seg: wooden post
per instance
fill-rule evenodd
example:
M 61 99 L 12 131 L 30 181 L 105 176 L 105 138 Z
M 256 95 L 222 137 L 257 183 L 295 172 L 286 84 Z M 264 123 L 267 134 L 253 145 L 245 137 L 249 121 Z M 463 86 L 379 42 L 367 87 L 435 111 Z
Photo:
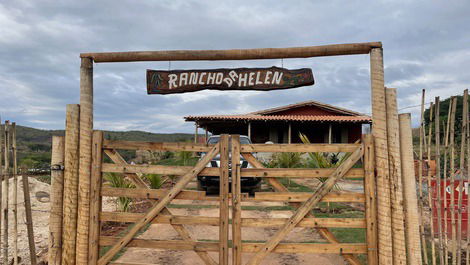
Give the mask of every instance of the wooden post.
M 251 122 L 248 122 L 248 135 L 247 135 L 250 140 L 251 140 Z
M 444 264 L 443 241 L 442 232 L 442 217 L 441 200 L 442 202 L 441 194 L 442 190 L 441 183 L 440 158 L 440 119 L 439 115 L 440 111 L 440 102 L 439 97 L 436 97 L 435 102 L 435 145 L 436 167 L 436 175 L 437 191 L 438 189 L 437 196 L 437 212 L 438 224 L 439 246 L 439 252 L 440 264 Z
M 89 231 L 90 201 L 89 202 L 90 190 L 91 166 L 91 153 L 93 122 L 93 61 L 88 58 L 81 58 L 80 77 L 80 125 L 79 148 L 79 182 L 78 205 L 77 230 L 76 257 L 76 263 L 79 265 L 86 265 L 88 261 Z
M 409 259 L 409 264 L 422 264 L 420 237 L 420 217 L 418 209 L 418 203 L 416 189 L 416 182 L 414 168 L 413 145 L 412 139 L 411 116 L 409 113 L 399 115 L 400 134 L 401 168 L 402 171 L 405 217 L 407 252 Z
M 92 174 L 91 179 L 90 202 L 90 235 L 89 255 L 88 264 L 95 265 L 97 264 L 99 252 L 99 243 L 100 229 L 101 231 L 99 216 L 101 209 L 101 196 L 100 196 L 102 181 L 102 174 L 101 170 L 102 160 L 102 153 L 103 131 L 93 131 L 92 160 Z
M 366 234 L 367 246 L 368 250 L 367 257 L 368 265 L 378 265 L 377 237 L 377 211 L 375 185 L 375 164 L 374 143 L 372 137 L 369 133 L 363 136 L 364 150 L 364 168 L 365 172 L 364 185 L 364 191 L 366 199 L 366 210 L 365 210 L 367 225 Z
M 384 83 L 383 52 L 381 48 L 373 48 L 370 53 L 371 75 L 371 84 L 372 116 L 373 120 L 372 129 L 372 135 L 374 136 L 377 174 L 376 178 L 377 184 L 377 194 L 380 194 L 377 199 L 379 216 L 378 214 L 378 236 L 379 264 L 393 264 L 392 244 L 391 213 L 389 161 L 389 154 L 387 140 L 387 132 L 386 109 Z
M 223 134 L 220 139 L 220 180 L 219 195 L 220 207 L 219 205 L 220 212 L 219 235 L 219 265 L 228 265 L 228 258 L 229 247 L 228 243 L 229 233 L 229 179 L 229 170 L 228 166 L 229 154 L 229 135 Z
M 205 131 L 205 143 L 207 143 L 209 137 L 208 136 L 208 129 L 206 126 Z
M 50 206 L 51 204 L 49 223 L 49 265 L 61 265 L 62 239 L 63 208 L 63 185 L 64 171 L 63 173 L 64 165 L 64 152 L 65 140 L 63 136 L 53 136 L 52 141 L 51 170 L 51 191 Z
M 79 105 L 72 104 L 67 105 L 66 118 L 65 133 L 64 184 L 63 218 L 62 263 L 64 265 L 72 265 L 76 264 L 76 247 L 77 223 L 78 201 L 78 185 L 79 151 L 79 115 L 80 109 Z
M 35 265 L 37 264 L 36 257 L 36 253 L 34 235 L 31 204 L 30 200 L 30 196 L 29 185 L 28 176 L 27 176 L 24 171 L 22 175 L 22 180 L 23 188 L 25 209 L 26 221 L 28 237 L 28 241 L 30 253 L 31 265 Z
M 406 244 L 404 222 L 403 197 L 403 190 L 401 170 L 400 149 L 399 126 L 397 107 L 396 88 L 386 88 L 386 104 L 388 145 L 390 166 L 389 167 L 390 177 L 392 221 L 393 257 L 394 264 L 406 264 Z
M 194 139 L 194 143 L 197 143 L 198 139 L 197 140 L 198 136 L 198 125 L 196 121 L 195 126 L 195 130 Z
M 328 143 L 331 144 L 332 144 L 332 124 L 329 124 L 328 139 Z
M 419 201 L 418 199 L 419 204 L 420 224 L 420 229 L 422 252 L 423 259 L 425 265 L 429 264 L 428 258 L 426 236 L 425 232 L 424 217 L 424 209 L 423 184 L 423 149 L 425 138 L 424 116 L 425 108 L 425 89 L 423 89 L 422 92 L 421 107 L 421 111 L 419 133 L 419 149 L 418 172 L 418 179 L 419 183 L 418 187 L 419 193 Z
M 13 171 L 13 209 L 13 220 L 14 218 L 13 225 L 13 265 L 18 265 L 18 192 L 17 194 L 18 188 L 18 180 L 17 173 L 18 175 L 17 155 L 16 132 L 16 124 L 14 121 L 12 124 L 12 149 Z
M 429 221 L 430 225 L 431 239 L 431 255 L 432 265 L 437 265 L 436 255 L 435 240 L 434 242 L 435 232 L 433 216 L 433 201 L 431 189 L 431 183 L 432 177 L 430 167 L 431 153 L 432 133 L 433 111 L 434 106 L 432 102 L 431 102 L 429 110 L 430 110 L 429 119 L 428 137 L 427 152 L 428 163 L 427 182 L 428 192 L 429 216 L 430 220 Z
M 466 145 L 467 166 L 466 170 L 467 170 L 467 182 L 470 183 L 470 174 L 468 174 L 469 171 L 470 173 L 470 120 L 468 116 L 469 115 L 468 108 L 468 101 L 467 104 L 467 112 L 465 113 L 464 114 L 466 118 L 466 129 L 467 127 L 465 138 L 466 136 L 467 147 Z M 466 237 L 467 244 L 465 250 L 466 248 L 466 265 L 470 265 L 470 233 L 467 232 L 467 239 Z M 467 192 L 467 198 L 467 202 L 470 202 L 470 192 Z M 467 218 L 467 228 L 470 227 L 470 218 Z M 469 213 L 470 211 L 470 204 L 468 204 L 467 207 L 467 213 Z M 467 185 L 467 191 L 469 187 Z
M 0 120 L 0 249 L 2 249 L 2 229 L 1 229 L 3 221 L 2 212 L 3 207 L 2 203 L 3 199 L 3 182 L 4 176 L 3 167 L 4 169 L 3 163 L 3 159 L 4 143 L 3 138 L 5 127 L 6 126 L 1 124 L 1 118 Z
M 4 186 L 3 184 L 2 203 L 3 230 L 3 239 L 4 243 L 2 248 L 3 252 L 3 264 L 9 264 L 8 257 L 8 237 L 9 233 L 8 229 L 9 223 L 8 219 L 9 215 L 9 187 L 10 165 L 10 161 L 9 157 L 10 149 L 10 128 L 9 121 L 5 121 L 4 140 L 4 173 L 3 178 Z
M 455 176 L 454 172 L 455 148 L 454 146 L 455 144 L 454 138 L 455 134 L 455 118 L 457 102 L 456 97 L 452 97 L 449 104 L 448 121 L 446 133 L 446 137 L 445 142 L 446 148 L 444 156 L 444 171 L 443 173 L 445 186 L 447 182 L 446 176 L 449 171 L 450 175 L 451 188 L 450 192 L 451 202 L 450 209 L 451 207 L 451 220 L 452 242 L 456 243 L 456 238 L 457 238 L 455 201 L 454 199 L 455 189 Z M 452 248 L 452 263 L 456 265 L 457 257 L 457 249 L 455 244 L 451 244 Z M 447 262 L 447 230 L 447 221 L 446 221 L 444 225 L 445 235 L 445 249 L 444 253 L 446 254 L 445 262 Z M 445 198 L 444 203 L 445 210 L 444 213 L 444 220 L 447 220 L 447 202 Z M 450 156 L 450 162 L 449 160 L 450 169 L 447 168 L 447 160 L 449 154 Z
M 467 129 L 468 130 L 467 126 L 468 112 L 468 89 L 464 90 L 463 101 L 462 123 L 461 134 L 461 139 L 460 162 L 460 174 L 461 176 L 459 180 L 458 208 L 458 219 L 457 236 L 456 241 L 457 239 L 457 264 L 461 264 L 461 252 L 462 230 L 462 197 L 464 192 L 463 185 L 464 180 L 463 176 L 465 168 L 465 151 L 466 137 L 465 137 Z
M 241 179 L 240 175 L 241 171 L 240 154 L 240 135 L 232 135 L 231 147 L 231 151 L 232 178 L 232 265 L 242 265 L 242 248 L 241 225 Z

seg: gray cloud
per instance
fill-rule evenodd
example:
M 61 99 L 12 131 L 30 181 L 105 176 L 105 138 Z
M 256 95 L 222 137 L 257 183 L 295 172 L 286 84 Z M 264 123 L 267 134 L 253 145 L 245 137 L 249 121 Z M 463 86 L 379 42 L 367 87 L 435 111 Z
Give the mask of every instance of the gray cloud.
M 45 128 L 63 128 L 65 105 L 79 102 L 79 52 L 104 51 L 189 49 L 215 49 L 298 46 L 370 41 L 383 41 L 386 85 L 398 88 L 400 108 L 419 104 L 421 88 L 428 89 L 428 102 L 438 95 L 443 98 L 460 93 L 468 86 L 470 79 L 467 72 L 470 67 L 470 36 L 466 32 L 470 22 L 468 1 L 437 2 L 421 1 L 298 1 L 294 2 L 242 1 L 61 1 L 6 0 L 0 3 L 0 116 L 23 125 Z M 281 91 L 262 92 L 218 91 L 204 91 L 181 95 L 145 95 L 145 69 L 169 69 L 169 62 L 112 64 L 95 64 L 95 128 L 116 130 L 141 129 L 159 132 L 192 132 L 193 127 L 182 120 L 184 115 L 241 113 L 313 99 L 370 114 L 369 57 L 364 55 L 321 58 L 255 61 L 197 62 L 171 62 L 171 69 L 177 69 L 283 65 L 289 68 L 312 67 L 316 80 L 315 86 Z M 413 113 L 415 123 L 419 108 L 405 109 Z

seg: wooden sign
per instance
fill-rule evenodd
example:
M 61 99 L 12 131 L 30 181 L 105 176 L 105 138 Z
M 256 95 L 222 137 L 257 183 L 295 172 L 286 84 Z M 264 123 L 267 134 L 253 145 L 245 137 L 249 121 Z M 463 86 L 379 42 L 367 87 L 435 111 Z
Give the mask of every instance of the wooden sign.
M 148 94 L 167 94 L 197 91 L 208 89 L 219 90 L 265 90 L 288 89 L 303 86 L 314 85 L 314 80 L 312 70 L 307 68 L 291 70 L 275 67 L 269 68 L 247 68 L 225 69 L 201 70 L 179 70 L 167 71 L 147 70 L 147 90 Z

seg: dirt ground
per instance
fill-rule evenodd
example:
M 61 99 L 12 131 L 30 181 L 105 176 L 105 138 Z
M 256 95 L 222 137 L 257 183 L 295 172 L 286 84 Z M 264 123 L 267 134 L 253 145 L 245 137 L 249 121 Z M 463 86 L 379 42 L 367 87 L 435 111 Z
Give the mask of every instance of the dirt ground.
M 148 249 L 128 248 L 116 262 L 119 263 L 127 263 L 131 262 L 134 264 L 144 263 L 151 264 L 204 264 L 194 252 L 190 251 L 175 251 Z M 327 265 L 338 264 L 347 264 L 340 255 L 332 254 L 307 254 L 303 253 L 295 254 L 269 254 L 262 264 L 274 264 L 278 265 L 297 264 L 301 265 L 314 263 Z M 146 239 L 173 240 L 177 240 L 181 239 L 170 225 L 162 224 L 151 225 L 139 238 Z M 321 237 L 314 229 L 302 228 L 295 228 L 282 242 L 326 242 Z M 190 233 L 193 239 L 207 241 L 218 240 L 219 228 L 215 226 L 203 226 L 187 225 L 186 227 Z M 263 241 L 268 240 L 277 230 L 277 228 L 258 228 L 246 227 L 242 229 L 242 240 Z M 293 214 L 289 211 L 273 211 L 252 210 L 248 211 L 242 211 L 242 218 L 287 218 Z M 220 211 L 216 208 L 175 208 L 170 211 L 176 215 L 196 215 L 214 217 L 218 217 Z M 361 188 L 362 182 L 344 181 L 339 185 L 345 190 L 360 192 Z M 219 202 L 213 202 L 182 200 L 173 201 L 174 204 L 209 205 L 217 205 Z M 244 202 L 243 206 L 283 206 L 283 203 L 271 202 Z M 248 261 L 253 254 L 244 252 L 243 257 L 244 262 Z M 317 184 L 313 181 L 298 184 L 313 186 Z M 216 260 L 218 260 L 218 253 L 208 253 Z M 195 183 L 190 183 L 189 186 L 195 185 Z

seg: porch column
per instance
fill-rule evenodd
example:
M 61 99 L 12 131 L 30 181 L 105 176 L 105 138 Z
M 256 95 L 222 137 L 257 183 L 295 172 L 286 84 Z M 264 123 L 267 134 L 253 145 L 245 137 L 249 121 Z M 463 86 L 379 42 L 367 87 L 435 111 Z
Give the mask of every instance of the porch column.
M 251 122 L 248 122 L 248 137 L 251 141 Z
M 288 144 L 291 144 L 291 138 L 292 140 L 291 135 L 292 131 L 291 124 L 292 123 L 288 123 Z
M 328 140 L 328 143 L 331 144 L 332 144 L 332 124 L 329 124 Z
M 205 130 L 205 141 L 207 144 L 208 136 L 208 129 L 206 125 Z
M 198 133 L 198 125 L 196 121 L 195 126 L 195 130 L 194 139 L 194 143 L 197 143 Z

